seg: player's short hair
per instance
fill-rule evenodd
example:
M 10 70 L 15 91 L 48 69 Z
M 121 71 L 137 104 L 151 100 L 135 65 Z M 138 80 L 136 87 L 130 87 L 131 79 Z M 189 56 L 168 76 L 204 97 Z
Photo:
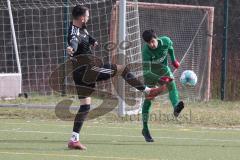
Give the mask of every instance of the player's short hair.
M 72 13 L 73 20 L 74 19 L 76 19 L 80 17 L 80 16 L 84 16 L 86 13 L 86 11 L 90 10 L 86 7 L 81 5 L 77 5 L 73 8 Z
M 148 43 L 149 42 L 153 39 L 151 38 L 156 38 L 157 37 L 156 34 L 153 29 L 149 29 L 151 30 L 145 30 L 142 35 L 143 40 Z

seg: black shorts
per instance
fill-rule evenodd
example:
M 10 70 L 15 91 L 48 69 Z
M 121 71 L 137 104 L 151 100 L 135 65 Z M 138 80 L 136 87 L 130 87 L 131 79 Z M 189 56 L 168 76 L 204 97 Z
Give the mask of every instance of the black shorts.
M 117 72 L 117 66 L 116 64 L 112 64 L 108 63 L 100 66 L 94 66 L 86 65 L 88 66 L 83 66 L 73 67 L 75 68 L 72 75 L 73 75 L 73 79 L 75 83 L 77 92 L 79 99 L 82 99 L 90 96 L 94 90 L 96 82 L 107 80 L 111 79 L 110 78 L 115 76 Z

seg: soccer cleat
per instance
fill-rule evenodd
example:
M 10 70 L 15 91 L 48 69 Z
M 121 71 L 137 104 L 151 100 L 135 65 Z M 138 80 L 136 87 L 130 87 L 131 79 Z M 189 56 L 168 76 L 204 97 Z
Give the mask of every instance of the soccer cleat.
M 82 144 L 78 141 L 75 142 L 70 140 L 68 143 L 68 148 L 70 149 L 74 149 L 85 150 L 88 148 Z
M 183 100 L 182 102 L 181 100 L 175 108 L 174 107 L 174 112 L 173 113 L 175 117 L 178 117 L 182 110 L 183 110 L 184 106 Z
M 154 142 L 153 138 L 151 136 L 149 131 L 148 130 L 146 131 L 142 130 L 142 134 L 144 137 L 146 142 Z
M 165 85 L 160 87 L 155 88 L 151 88 L 149 94 L 147 94 L 145 98 L 149 100 L 152 100 L 157 96 L 168 89 L 166 87 Z

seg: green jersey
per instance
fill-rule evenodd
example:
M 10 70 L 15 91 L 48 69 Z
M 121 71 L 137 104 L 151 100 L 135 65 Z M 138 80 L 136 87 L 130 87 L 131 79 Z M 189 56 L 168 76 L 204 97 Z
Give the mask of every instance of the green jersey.
M 175 57 L 173 45 L 173 43 L 170 38 L 166 36 L 162 36 L 157 38 L 158 42 L 158 47 L 155 49 L 151 49 L 146 43 L 144 46 L 142 51 L 143 65 L 143 72 L 145 81 L 158 81 L 161 76 L 172 76 L 171 73 L 170 69 L 168 66 L 168 59 L 167 57 L 169 53 L 172 62 L 176 60 Z

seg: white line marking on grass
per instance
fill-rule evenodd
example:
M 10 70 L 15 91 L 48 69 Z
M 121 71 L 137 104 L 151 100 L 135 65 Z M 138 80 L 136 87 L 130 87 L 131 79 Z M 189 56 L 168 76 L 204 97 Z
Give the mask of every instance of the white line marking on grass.
M 240 139 L 222 139 L 206 138 L 197 138 L 181 137 L 163 137 L 159 136 L 161 137 L 153 137 L 156 139 L 164 139 L 181 140 L 190 140 L 203 141 L 207 141 L 224 142 L 236 142 L 240 143 Z M 70 133 L 58 132 L 54 132 L 38 131 L 27 131 L 11 130 L 0 130 L 0 132 L 9 132 L 13 133 L 11 132 L 22 133 L 32 133 L 49 134 L 59 134 L 70 135 Z M 92 136 L 98 136 L 115 137 L 119 137 L 136 138 L 143 138 L 142 136 L 138 136 L 122 135 L 106 134 L 89 134 L 91 133 L 86 134 L 82 133 L 83 135 Z
M 41 126 L 56 126 L 65 127 L 69 127 L 73 125 L 68 124 L 70 125 L 66 124 L 45 124 L 30 122 L 24 122 L 26 123 L 22 122 L 4 122 L 3 124 L 18 125 L 26 125 Z
M 163 137 L 159 136 L 161 137 L 153 137 L 156 139 L 167 139 L 182 140 L 192 140 L 205 141 L 209 141 L 224 142 L 240 142 L 240 139 L 208 139 L 196 138 L 180 137 Z M 101 134 L 88 134 L 86 135 L 101 136 L 106 136 L 117 137 L 121 137 L 136 138 L 142 138 L 142 136 L 137 136 L 121 135 L 117 135 Z
M 33 133 L 48 134 L 63 134 L 66 135 L 64 134 L 70 135 L 71 133 L 57 132 L 42 131 L 37 131 L 23 130 L 19 131 L 21 130 L 16 130 L 12 129 L 14 130 L 0 130 L 0 132 L 8 132 L 23 133 Z
M 59 157 L 73 157 L 86 158 L 101 159 L 112 159 L 127 160 L 159 160 L 157 159 L 143 159 L 135 158 L 131 158 L 125 157 L 127 158 L 121 157 L 112 157 L 96 156 L 86 156 L 70 154 L 60 154 L 56 153 L 58 154 L 48 153 L 40 153 L 24 152 L 0 152 L 2 154 L 18 155 L 29 155 L 44 156 Z
M 240 132 L 240 128 L 205 128 L 205 127 L 200 130 L 196 130 L 189 128 L 176 128 L 175 130 L 173 129 L 168 129 L 164 128 L 160 129 L 150 129 L 153 131 L 167 131 L 180 132 L 178 131 L 185 132 L 201 133 L 205 133 L 212 132 L 221 133 L 221 131 L 227 131 L 228 133 L 232 131 Z M 4 122 L 3 124 L 18 125 L 20 124 L 25 125 L 42 126 L 51 126 L 68 127 L 72 127 L 72 125 L 62 124 L 40 124 L 31 122 L 23 123 L 8 122 Z M 104 126 L 104 128 L 111 129 L 129 129 L 138 130 L 142 128 L 138 127 L 140 128 L 122 127 L 114 127 Z M 87 128 L 102 128 L 102 126 L 96 125 L 88 125 L 84 127 Z

